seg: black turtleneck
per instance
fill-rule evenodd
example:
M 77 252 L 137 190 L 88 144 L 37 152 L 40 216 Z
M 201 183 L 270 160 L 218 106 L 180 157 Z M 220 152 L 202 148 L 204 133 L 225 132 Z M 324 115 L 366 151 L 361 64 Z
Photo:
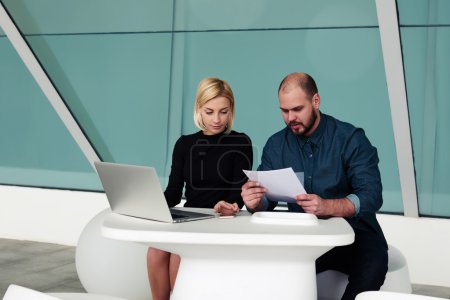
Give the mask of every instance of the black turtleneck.
M 251 141 L 247 135 L 233 131 L 229 134 L 205 135 L 200 131 L 190 135 L 181 136 L 176 143 L 173 151 L 171 171 L 168 185 L 164 193 L 169 206 L 174 206 L 181 202 L 182 191 L 185 186 L 186 207 L 197 207 L 212 208 L 219 200 L 224 200 L 230 203 L 236 202 L 241 208 L 244 204 L 241 195 L 241 187 L 247 180 L 242 170 L 252 170 L 253 156 Z

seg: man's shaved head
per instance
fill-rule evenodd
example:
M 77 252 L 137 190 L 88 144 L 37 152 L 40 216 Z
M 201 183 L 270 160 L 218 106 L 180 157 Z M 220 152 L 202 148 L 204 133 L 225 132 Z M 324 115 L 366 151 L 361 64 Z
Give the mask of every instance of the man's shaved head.
M 278 91 L 278 94 L 282 93 L 286 93 L 290 91 L 294 88 L 300 87 L 311 99 L 318 91 L 316 84 L 313 78 L 309 74 L 305 73 L 291 73 L 284 78 L 280 84 Z

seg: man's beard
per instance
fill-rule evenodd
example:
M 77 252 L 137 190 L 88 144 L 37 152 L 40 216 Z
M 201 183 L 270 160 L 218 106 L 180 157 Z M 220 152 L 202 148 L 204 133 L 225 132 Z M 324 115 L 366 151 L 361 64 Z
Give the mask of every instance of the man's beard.
M 305 126 L 303 123 L 299 122 L 291 122 L 287 125 L 290 127 L 293 125 L 300 125 L 305 129 L 302 131 L 294 131 L 291 127 L 292 132 L 296 135 L 304 137 L 306 133 L 307 135 L 313 127 L 316 121 L 318 116 L 316 111 L 312 108 L 311 111 L 311 116 L 307 124 Z

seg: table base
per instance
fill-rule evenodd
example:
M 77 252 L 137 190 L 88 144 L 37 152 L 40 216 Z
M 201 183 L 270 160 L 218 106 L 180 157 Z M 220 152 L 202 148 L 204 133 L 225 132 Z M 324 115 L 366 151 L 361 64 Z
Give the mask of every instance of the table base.
M 171 300 L 219 300 L 223 299 L 232 300 L 240 299 L 271 300 L 277 299 L 290 300 L 317 300 L 315 268 L 314 262 L 300 261 L 267 261 L 231 260 L 227 259 L 221 260 L 216 259 L 212 260 L 185 257 L 181 259 L 181 263 Z

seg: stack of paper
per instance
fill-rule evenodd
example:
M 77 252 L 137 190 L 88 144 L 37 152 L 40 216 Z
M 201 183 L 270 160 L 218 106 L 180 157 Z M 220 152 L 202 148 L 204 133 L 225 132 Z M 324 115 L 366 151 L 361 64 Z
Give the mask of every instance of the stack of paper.
M 255 181 L 259 182 L 261 186 L 267 189 L 266 195 L 270 200 L 275 201 L 295 202 L 295 196 L 301 194 L 307 194 L 303 186 L 294 172 L 292 168 L 286 168 L 284 169 L 273 170 L 267 171 L 255 171 L 243 170 L 246 175 L 251 181 Z

